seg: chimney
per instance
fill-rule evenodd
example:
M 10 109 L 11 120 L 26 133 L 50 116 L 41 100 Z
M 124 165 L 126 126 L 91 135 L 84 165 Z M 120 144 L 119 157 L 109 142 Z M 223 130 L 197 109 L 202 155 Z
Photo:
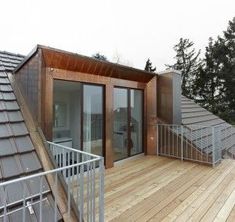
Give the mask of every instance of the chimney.
M 157 97 L 157 114 L 160 119 L 167 123 L 181 125 L 182 121 L 181 114 L 181 74 L 179 71 L 173 70 L 168 70 L 158 73 Z

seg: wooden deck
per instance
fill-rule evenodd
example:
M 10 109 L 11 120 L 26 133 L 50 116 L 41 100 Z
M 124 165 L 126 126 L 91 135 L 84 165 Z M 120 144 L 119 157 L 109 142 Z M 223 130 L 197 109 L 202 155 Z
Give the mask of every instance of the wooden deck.
M 235 221 L 235 160 L 223 160 L 222 163 L 214 168 L 193 163 L 161 157 L 153 156 L 142 156 L 135 159 L 126 161 L 113 168 L 106 170 L 105 181 L 105 221 L 118 221 L 122 222 L 131 221 L 138 221 L 142 222 L 147 221 L 177 221 L 181 222 L 186 221 Z

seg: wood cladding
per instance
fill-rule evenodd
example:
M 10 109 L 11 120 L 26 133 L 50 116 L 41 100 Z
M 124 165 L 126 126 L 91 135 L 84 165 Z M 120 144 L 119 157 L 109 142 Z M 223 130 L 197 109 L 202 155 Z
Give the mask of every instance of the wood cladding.
M 55 68 L 78 72 L 110 77 L 121 79 L 130 80 L 147 83 L 148 81 L 152 79 L 155 74 L 147 72 L 143 70 L 139 70 L 134 68 L 128 67 L 122 65 L 116 64 L 110 62 L 102 61 L 92 58 L 84 56 L 55 49 L 45 47 L 41 47 L 43 56 L 47 67 Z
M 157 140 L 156 126 L 157 114 L 157 76 L 155 76 L 147 85 L 145 89 L 145 108 L 144 112 L 145 126 L 146 131 L 145 133 L 146 143 L 145 147 L 146 147 L 145 153 L 148 154 L 152 155 L 156 154 Z
M 41 88 L 40 67 L 40 52 L 39 52 L 35 54 L 35 56 L 30 59 L 16 74 L 16 79 L 19 84 L 21 91 L 24 96 L 26 100 L 30 110 L 33 114 L 34 119 L 38 122 L 39 120 L 40 122 L 41 104 L 40 100 L 41 96 L 40 94 Z
M 156 119 L 156 105 L 157 101 L 156 96 L 157 78 L 156 74 L 154 74 L 128 67 L 101 61 L 83 56 L 58 50 L 54 50 L 46 47 L 38 47 L 38 49 L 26 60 L 24 64 L 19 67 L 16 72 L 16 76 L 19 81 L 23 92 L 31 111 L 35 117 L 35 119 L 43 131 L 47 140 L 52 140 L 53 138 L 52 126 L 53 120 L 53 80 L 57 80 L 74 81 L 95 84 L 100 84 L 104 86 L 105 100 L 105 119 L 104 126 L 105 130 L 104 143 L 104 155 L 106 168 L 109 168 L 113 166 L 113 149 L 112 145 L 113 119 L 113 88 L 117 86 L 135 89 L 142 89 L 144 92 L 144 150 L 146 154 L 156 154 L 156 132 L 153 119 Z

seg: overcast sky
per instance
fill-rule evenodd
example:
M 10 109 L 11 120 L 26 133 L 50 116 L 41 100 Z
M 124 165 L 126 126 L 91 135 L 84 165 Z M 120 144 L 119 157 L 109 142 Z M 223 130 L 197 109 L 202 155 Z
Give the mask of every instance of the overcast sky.
M 172 47 L 177 43 L 180 37 L 188 38 L 195 42 L 196 49 L 204 49 L 208 42 L 208 38 L 222 34 L 222 31 L 226 29 L 228 23 L 235 15 L 235 0 L 143 0 L 53 0 L 1 0 L 0 25 L 0 50 L 3 50 L 27 55 L 36 44 L 40 44 L 74 52 L 90 56 L 96 52 L 104 53 L 110 60 L 114 60 L 118 56 L 121 60 L 130 64 L 131 66 L 143 69 L 146 60 L 149 56 L 153 64 L 157 66 L 157 70 L 164 70 L 164 64 L 172 63 L 174 54 Z

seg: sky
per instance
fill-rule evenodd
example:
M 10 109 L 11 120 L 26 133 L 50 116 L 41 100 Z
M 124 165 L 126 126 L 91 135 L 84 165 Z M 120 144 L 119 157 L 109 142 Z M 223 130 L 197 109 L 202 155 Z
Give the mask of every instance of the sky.
M 235 15 L 235 0 L 141 0 L 35 0 L 1 0 L 0 27 L 0 50 L 23 54 L 26 55 L 38 44 L 57 48 L 89 56 L 97 52 L 103 54 L 111 61 L 116 62 L 118 59 L 121 63 L 138 68 L 143 69 L 146 61 L 149 57 L 159 72 L 165 69 L 165 64 L 170 64 L 174 63 L 173 57 L 176 55 L 172 47 L 179 41 L 179 37 L 188 38 L 195 43 L 195 48 L 204 50 L 208 43 L 209 36 L 215 38 L 223 32 L 227 27 L 228 23 Z

